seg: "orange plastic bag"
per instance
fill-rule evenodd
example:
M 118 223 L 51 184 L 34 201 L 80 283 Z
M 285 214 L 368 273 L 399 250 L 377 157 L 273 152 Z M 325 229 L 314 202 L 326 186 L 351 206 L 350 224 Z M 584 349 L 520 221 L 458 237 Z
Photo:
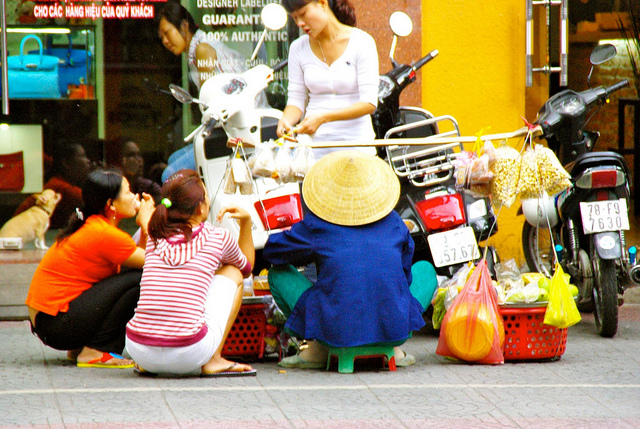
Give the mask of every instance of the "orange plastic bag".
M 484 258 L 478 265 L 445 315 L 441 327 L 436 353 L 442 356 L 455 358 L 470 362 L 489 364 L 504 364 L 503 347 L 505 335 L 502 318 L 499 312 L 497 294 L 492 284 L 486 261 Z

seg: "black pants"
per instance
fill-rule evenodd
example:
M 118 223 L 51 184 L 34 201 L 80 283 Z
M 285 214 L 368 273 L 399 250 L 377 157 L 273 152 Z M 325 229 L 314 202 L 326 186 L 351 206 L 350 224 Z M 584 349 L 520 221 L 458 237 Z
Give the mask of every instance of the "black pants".
M 46 345 L 59 350 L 70 350 L 87 347 L 106 352 L 122 353 L 125 343 L 125 326 L 133 316 L 140 294 L 140 282 L 142 274 L 141 270 L 130 270 L 125 272 L 109 277 L 97 283 L 70 302 L 68 311 L 54 316 L 40 312 L 36 315 L 34 332 Z

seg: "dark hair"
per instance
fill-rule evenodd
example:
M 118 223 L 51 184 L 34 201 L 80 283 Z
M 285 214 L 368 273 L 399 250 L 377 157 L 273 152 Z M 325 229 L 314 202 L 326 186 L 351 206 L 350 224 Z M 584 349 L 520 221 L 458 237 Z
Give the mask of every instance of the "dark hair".
M 162 203 L 158 205 L 150 219 L 148 226 L 149 237 L 156 242 L 160 239 L 165 239 L 180 233 L 184 235 L 186 241 L 191 240 L 192 229 L 188 221 L 195 214 L 198 207 L 205 199 L 205 186 L 195 170 L 183 169 L 175 173 L 166 180 L 162 188 L 162 200 L 167 199 L 169 207 Z
M 180 31 L 182 24 L 185 20 L 188 24 L 188 29 L 191 34 L 195 34 L 198 28 L 192 16 L 186 8 L 181 5 L 178 1 L 169 0 L 162 9 L 157 19 L 158 23 L 163 18 L 173 25 Z
M 356 26 L 356 20 L 355 9 L 348 0 L 327 0 L 329 6 L 332 11 L 338 20 L 342 23 L 349 26 Z M 317 2 L 317 0 L 282 0 L 282 5 L 288 13 L 294 12 L 312 2 Z
M 105 208 L 109 199 L 113 200 L 117 198 L 121 190 L 123 176 L 118 170 L 106 170 L 98 169 L 90 173 L 83 185 L 82 190 L 82 195 L 84 206 L 81 213 L 82 217 L 72 213 L 68 224 L 65 229 L 61 231 L 56 240 L 61 241 L 67 238 L 79 229 L 90 216 L 98 214 L 105 215 Z
M 60 140 L 53 146 L 52 161 L 52 166 L 48 176 L 60 175 L 64 175 L 64 169 L 69 167 L 66 162 L 72 160 L 76 155 L 80 149 L 84 149 L 84 146 L 80 143 L 76 141 Z

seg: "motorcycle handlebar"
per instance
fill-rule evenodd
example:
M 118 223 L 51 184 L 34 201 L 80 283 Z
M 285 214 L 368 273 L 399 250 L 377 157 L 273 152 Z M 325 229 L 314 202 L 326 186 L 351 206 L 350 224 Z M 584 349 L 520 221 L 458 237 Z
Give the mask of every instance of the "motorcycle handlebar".
M 629 86 L 629 82 L 626 78 L 625 80 L 619 82 L 605 89 L 605 95 L 608 96 L 614 92 Z
M 432 51 L 425 56 L 411 65 L 414 70 L 418 70 L 428 62 L 434 58 L 439 54 L 438 50 L 437 49 Z
M 288 59 L 284 59 L 284 60 L 276 64 L 272 69 L 275 73 L 276 72 L 287 66 L 288 62 Z

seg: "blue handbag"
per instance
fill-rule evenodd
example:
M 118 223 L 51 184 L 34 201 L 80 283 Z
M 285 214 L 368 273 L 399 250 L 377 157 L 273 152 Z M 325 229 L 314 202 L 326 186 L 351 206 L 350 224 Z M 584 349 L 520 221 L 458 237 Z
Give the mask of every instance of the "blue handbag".
M 44 50 L 44 54 L 54 56 L 59 58 L 59 66 L 58 70 L 59 80 L 58 86 L 60 94 L 66 97 L 69 85 L 79 85 L 83 83 L 88 84 L 87 80 L 90 72 L 91 62 L 91 52 L 85 49 L 74 49 L 71 36 L 69 34 L 69 48 L 62 48 L 47 46 Z
M 27 35 L 22 40 L 20 46 L 20 55 L 11 56 L 7 57 L 9 92 L 9 98 L 60 98 L 61 96 L 58 86 L 59 81 L 58 76 L 58 58 L 54 56 L 44 55 L 42 42 L 39 37 L 32 35 Z M 24 47 L 27 40 L 34 39 L 39 43 L 39 54 L 24 54 Z

